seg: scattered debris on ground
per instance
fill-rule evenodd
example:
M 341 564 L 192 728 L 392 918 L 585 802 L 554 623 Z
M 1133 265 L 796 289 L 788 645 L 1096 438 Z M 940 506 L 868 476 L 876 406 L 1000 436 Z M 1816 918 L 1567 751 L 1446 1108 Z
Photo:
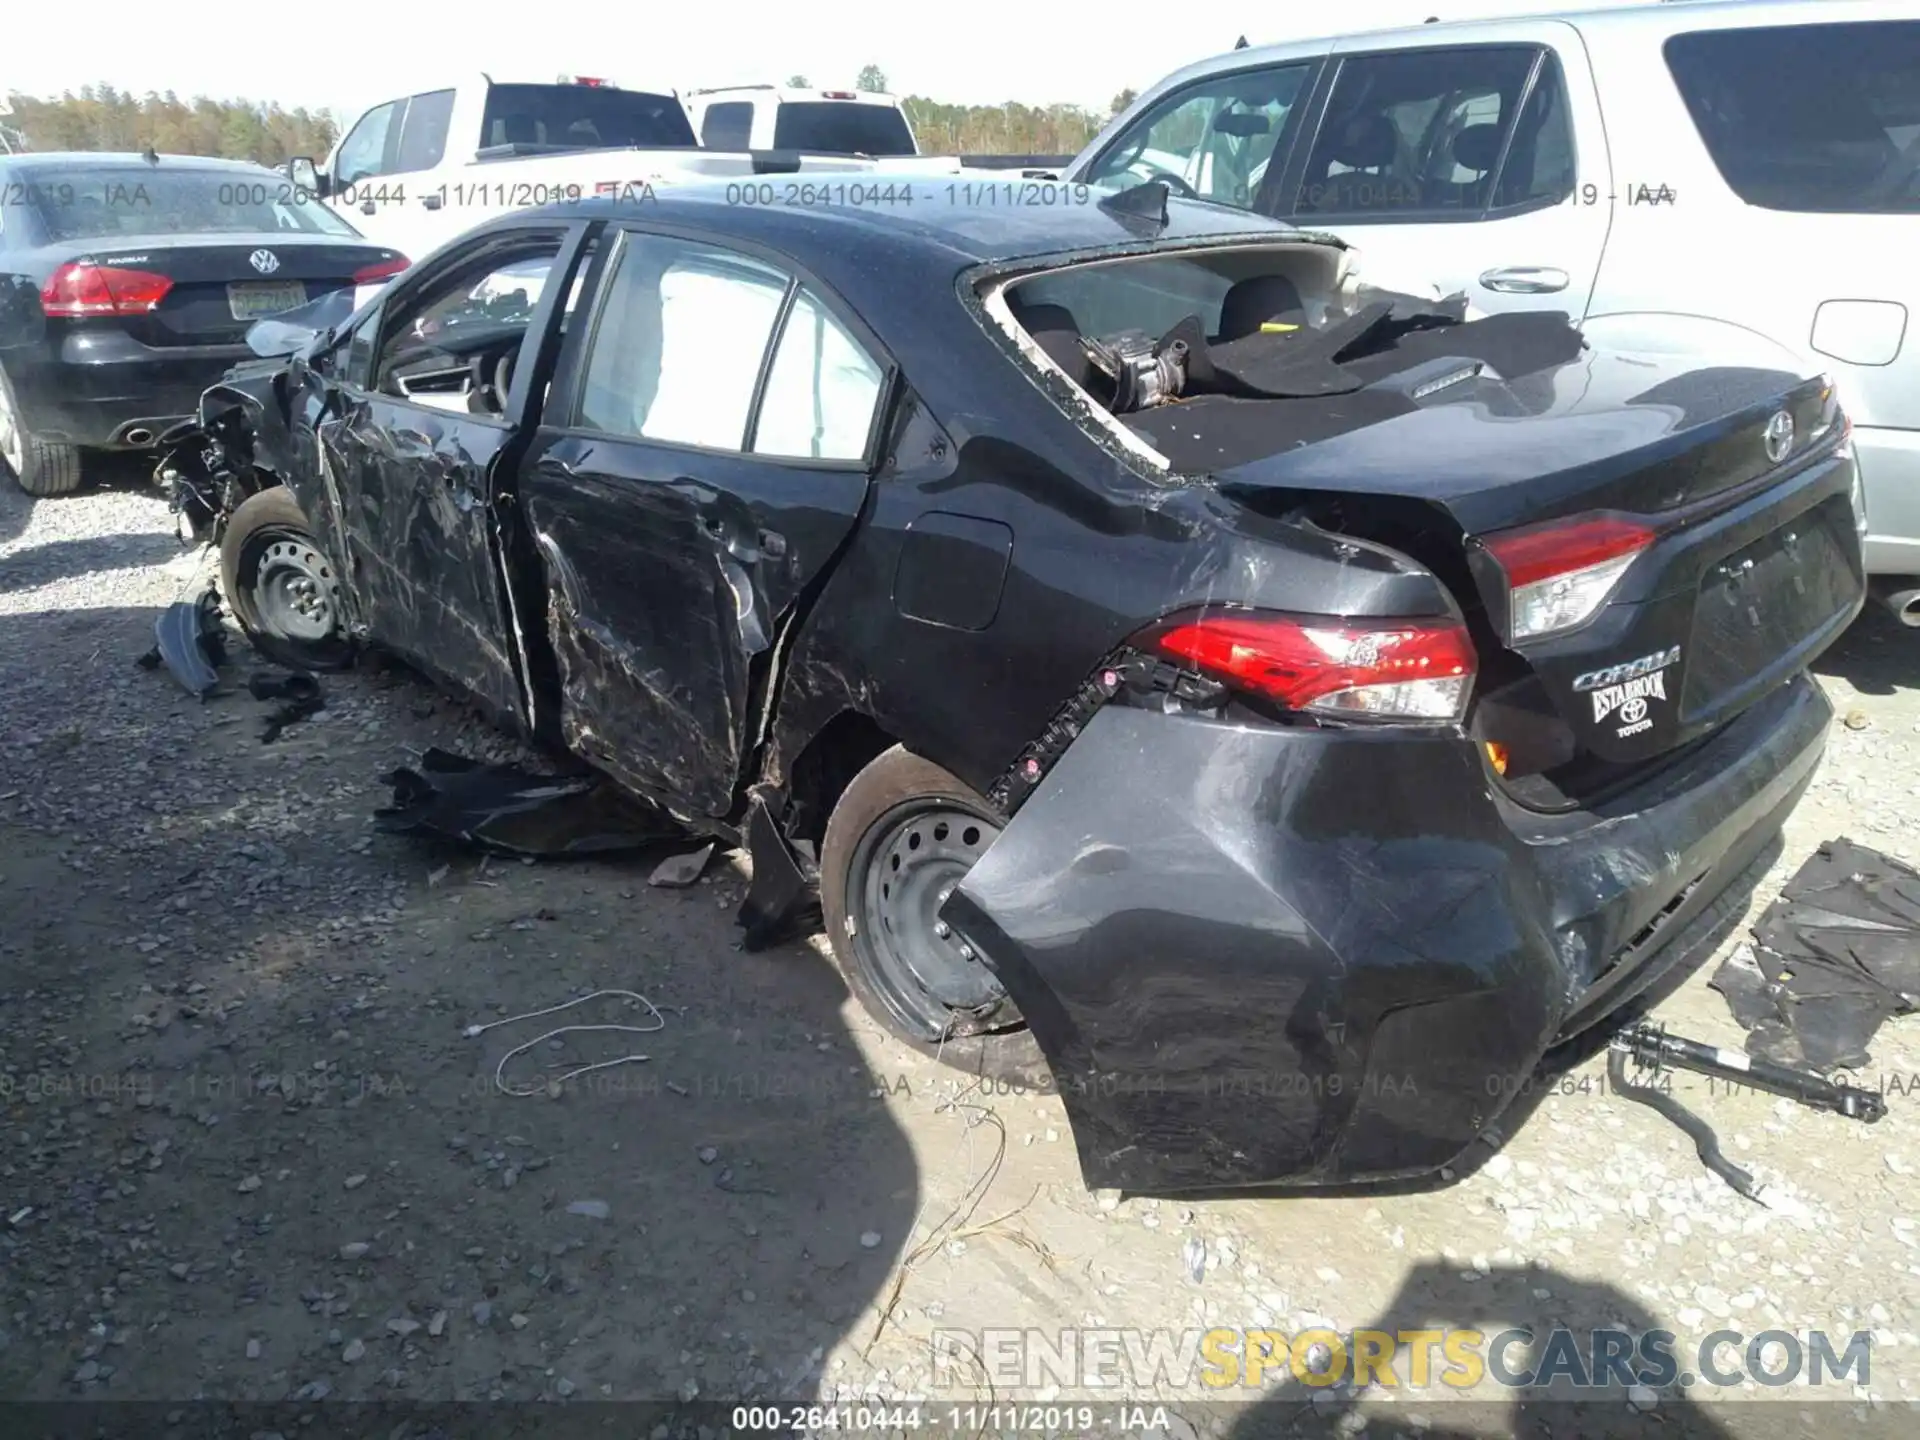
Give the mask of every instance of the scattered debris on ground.
M 1888 856 L 1843 838 L 1823 843 L 1791 879 L 1754 928 L 1755 945 L 1739 947 L 1721 966 L 1712 979 L 1747 1035 L 1747 1052 L 1781 1065 L 1818 1070 L 1857 1069 L 1870 1063 L 1868 1044 L 1885 1020 L 1920 1009 L 1920 873 Z
M 523 857 L 580 856 L 643 848 L 684 833 L 669 818 L 648 808 L 597 774 L 541 775 L 512 764 L 490 764 L 430 746 L 421 756 L 417 768 L 401 767 L 382 777 L 394 790 L 392 805 L 375 811 L 376 827 L 388 833 L 427 833 L 499 854 Z
M 268 714 L 262 724 L 260 739 L 262 743 L 271 743 L 279 738 L 286 728 L 319 712 L 325 705 L 324 693 L 318 679 L 311 675 L 295 672 L 256 671 L 248 681 L 249 694 L 257 701 L 279 700 L 283 702 Z
M 987 1403 L 990 1391 L 929 1373 L 935 1336 L 994 1327 L 1174 1338 L 1206 1328 L 1666 1328 L 1684 1357 L 1716 1331 L 1870 1336 L 1872 1369 L 1825 1383 L 1611 1387 L 1605 1425 L 1746 1440 L 1903 1433 L 1920 1368 L 1920 1023 L 1883 1023 L 1853 1084 L 1886 1095 L 1884 1120 L 1852 1125 L 1785 1098 L 1683 1072 L 1661 1077 L 1765 1196 L 1755 1205 L 1704 1170 L 1688 1136 L 1611 1088 L 1599 1055 L 1525 1095 L 1448 1175 L 1362 1195 L 1152 1197 L 1086 1194 L 1057 1094 L 959 1075 L 883 1038 L 846 995 L 814 936 L 752 953 L 734 922 L 749 884 L 738 855 L 715 848 L 677 888 L 648 885 L 662 849 L 529 865 L 368 828 L 386 774 L 436 749 L 537 775 L 542 758 L 404 672 L 368 666 L 326 677 L 325 707 L 261 746 L 249 697 L 205 703 L 129 664 L 182 584 L 165 500 L 131 486 L 34 504 L 0 486 L 0 1137 L 0 1394 L 32 1401 L 217 1401 L 287 1407 L 284 1425 L 240 1420 L 240 1431 L 331 1432 L 331 1401 L 547 1403 L 617 1400 L 865 1399 L 924 1390 Z M 1824 838 L 1839 834 L 1911 865 L 1920 855 L 1920 644 L 1871 611 L 1820 668 L 1838 712 L 1871 716 L 1863 729 L 1840 724 L 1752 912 L 1762 912 Z M 1296 1433 L 1506 1435 L 1524 1428 L 1511 1402 L 1456 1406 L 1445 1384 L 1415 1393 L 1403 1368 L 1397 1395 L 1325 1386 Z M 1737 1051 L 1744 1033 L 1707 983 L 1711 965 L 1658 1005 L 1655 1022 Z M 634 1000 L 607 995 L 543 1021 L 532 1013 L 616 987 L 656 1000 L 662 1034 L 539 1034 L 562 1022 L 654 1024 Z M 500 1093 L 499 1060 L 532 1035 L 505 1075 L 514 1090 L 635 1050 L 652 1058 L 581 1074 L 531 1099 Z M 1186 1413 L 1198 1430 L 1226 1428 L 1218 1391 L 1201 1391 Z M 1745 1373 L 1745 1346 L 1726 1343 L 1719 1364 Z
M 220 685 L 218 671 L 226 662 L 226 639 L 217 592 L 209 588 L 195 601 L 176 601 L 165 609 L 154 623 L 155 644 L 149 655 L 157 657 L 187 694 L 204 699 Z M 144 668 L 154 667 L 143 657 Z

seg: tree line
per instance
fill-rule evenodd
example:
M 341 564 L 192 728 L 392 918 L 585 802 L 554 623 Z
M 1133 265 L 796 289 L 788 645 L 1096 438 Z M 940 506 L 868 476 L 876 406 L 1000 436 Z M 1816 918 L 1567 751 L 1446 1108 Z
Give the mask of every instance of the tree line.
M 337 138 L 337 125 L 328 113 L 243 100 L 217 100 L 202 96 L 184 102 L 172 91 L 139 96 L 101 84 L 49 99 L 12 93 L 7 123 L 35 151 L 84 151 L 176 153 L 255 161 L 275 166 L 298 155 L 325 156 Z
M 277 165 L 297 155 L 326 156 L 338 136 L 338 125 L 329 113 L 244 100 L 217 100 L 202 96 L 184 102 L 173 91 L 140 95 L 99 84 L 49 99 L 12 93 L 6 124 L 35 151 L 143 151 L 211 156 Z M 997 105 L 951 105 L 923 96 L 907 96 L 902 103 L 922 150 L 930 154 L 1075 154 L 1135 96 L 1133 90 L 1116 94 L 1107 114 L 1073 104 L 1029 105 L 1014 100 Z M 885 74 L 871 64 L 860 72 L 859 89 L 885 91 Z M 811 88 L 803 75 L 788 80 L 795 88 Z

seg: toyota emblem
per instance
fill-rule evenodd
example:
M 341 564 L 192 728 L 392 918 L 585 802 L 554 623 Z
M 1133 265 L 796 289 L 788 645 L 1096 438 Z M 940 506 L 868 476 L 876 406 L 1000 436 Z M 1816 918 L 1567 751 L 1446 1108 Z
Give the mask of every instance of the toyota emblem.
M 262 248 L 254 251 L 249 258 L 251 265 L 261 274 L 269 274 L 279 269 L 279 262 L 276 255 L 270 250 Z M 1771 429 L 1769 429 L 1769 445 L 1771 454 Z
M 1619 715 L 1622 720 L 1630 724 L 1637 723 L 1645 717 L 1648 708 L 1646 699 L 1635 697 L 1627 700 L 1620 706 Z
M 1786 457 L 1793 445 L 1795 434 L 1795 426 L 1791 414 L 1784 410 L 1776 412 L 1767 423 L 1764 433 L 1765 452 L 1770 463 L 1778 464 Z

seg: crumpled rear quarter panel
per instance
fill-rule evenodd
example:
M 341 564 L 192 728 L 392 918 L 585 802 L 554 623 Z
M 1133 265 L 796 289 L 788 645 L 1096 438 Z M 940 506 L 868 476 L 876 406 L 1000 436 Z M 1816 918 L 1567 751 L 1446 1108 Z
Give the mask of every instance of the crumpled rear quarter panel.
M 1408 1136 L 1399 1150 L 1407 1174 L 1434 1169 L 1470 1142 L 1539 1057 L 1569 988 L 1548 935 L 1525 918 L 1550 913 L 1491 805 L 1476 751 L 1456 737 L 1259 728 L 1111 706 L 1099 711 L 948 903 L 944 916 L 990 956 L 1052 1063 L 1090 1185 L 1152 1190 L 1336 1179 L 1339 1137 L 1363 1094 Z M 1426 1045 L 1404 1074 L 1369 1074 L 1375 1031 L 1393 1010 L 1434 1004 Z

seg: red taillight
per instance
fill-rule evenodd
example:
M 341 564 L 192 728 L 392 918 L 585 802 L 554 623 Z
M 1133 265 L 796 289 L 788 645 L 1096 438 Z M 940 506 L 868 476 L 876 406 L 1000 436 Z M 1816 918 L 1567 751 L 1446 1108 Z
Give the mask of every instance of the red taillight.
M 857 92 L 831 91 L 822 91 L 822 95 L 824 99 L 841 100 L 852 100 L 858 98 Z
M 1640 551 L 1652 543 L 1656 532 L 1645 524 L 1624 517 L 1601 515 L 1565 522 L 1558 522 L 1484 537 L 1482 543 L 1499 564 L 1512 587 L 1528 585 Z
M 359 285 L 389 278 L 404 271 L 409 268 L 410 262 L 407 257 L 397 255 L 390 258 L 372 263 L 356 270 L 352 277 L 353 283 Z
M 1553 634 L 1582 625 L 1596 613 L 1638 555 L 1653 543 L 1658 533 L 1646 523 L 1624 516 L 1597 514 L 1482 537 L 1481 544 L 1506 576 L 1509 593 L 1508 639 L 1516 641 Z
M 1465 628 L 1454 621 L 1434 619 L 1357 620 L 1337 617 L 1309 618 L 1254 612 L 1225 612 L 1168 621 L 1148 632 L 1147 643 L 1164 656 L 1185 663 L 1233 687 L 1270 698 L 1291 709 L 1346 717 L 1454 721 L 1463 715 L 1478 661 Z
M 42 311 L 49 317 L 75 317 L 143 314 L 154 310 L 174 285 L 170 277 L 145 271 L 70 261 L 56 269 L 41 290 Z

